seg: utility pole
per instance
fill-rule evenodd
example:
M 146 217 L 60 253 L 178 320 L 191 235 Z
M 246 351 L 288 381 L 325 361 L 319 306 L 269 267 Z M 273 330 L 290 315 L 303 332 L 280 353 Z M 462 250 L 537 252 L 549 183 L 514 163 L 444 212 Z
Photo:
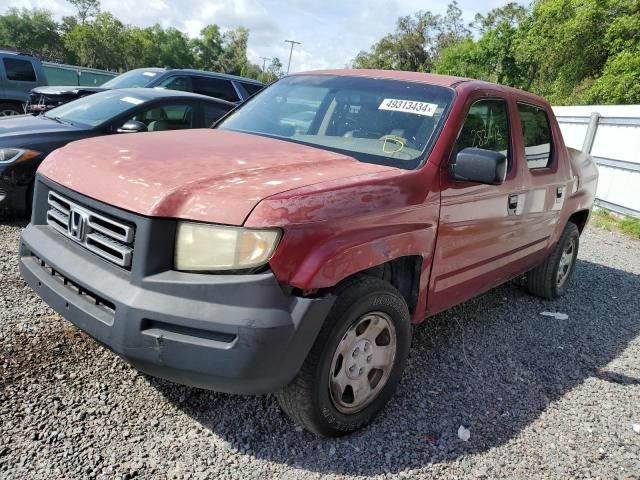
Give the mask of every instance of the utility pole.
M 292 55 L 293 49 L 295 44 L 301 44 L 301 42 L 299 42 L 292 40 L 286 40 L 284 41 L 291 44 L 291 46 L 290 53 L 288 63 L 287 71 L 287 75 L 289 74 L 291 62 Z
M 264 75 L 266 63 L 266 61 L 270 59 L 269 57 L 258 57 L 263 60 L 263 65 L 261 75 L 261 80 L 263 83 L 264 79 Z

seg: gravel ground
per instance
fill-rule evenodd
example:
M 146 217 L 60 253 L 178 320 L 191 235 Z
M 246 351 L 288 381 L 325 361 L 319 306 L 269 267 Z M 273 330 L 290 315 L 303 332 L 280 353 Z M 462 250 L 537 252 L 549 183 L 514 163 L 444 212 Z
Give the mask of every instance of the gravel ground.
M 428 321 L 416 330 L 410 360 L 398 393 L 377 420 L 366 430 L 340 440 L 321 439 L 294 427 L 279 410 L 273 396 L 240 397 L 187 388 L 142 375 L 51 311 L 21 281 L 16 264 L 16 248 L 21 224 L 0 224 L 0 478 L 342 478 L 346 477 L 477 478 L 640 478 L 640 433 L 633 430 L 640 420 L 640 242 L 618 234 L 590 229 L 583 238 L 576 274 L 569 293 L 561 301 L 545 302 L 529 296 L 515 284 L 506 285 Z M 563 312 L 570 316 L 565 321 L 539 315 L 543 311 Z M 457 437 L 461 424 L 471 432 L 467 443 Z

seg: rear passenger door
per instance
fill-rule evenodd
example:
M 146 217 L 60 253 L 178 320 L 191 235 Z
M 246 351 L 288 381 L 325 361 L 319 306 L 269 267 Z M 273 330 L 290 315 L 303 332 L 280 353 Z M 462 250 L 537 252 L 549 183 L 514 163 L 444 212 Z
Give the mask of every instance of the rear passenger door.
M 554 136 L 559 134 L 559 130 L 555 132 L 551 122 L 552 114 L 543 106 L 518 100 L 516 104 L 520 124 L 518 154 L 522 158 L 524 185 L 521 198 L 523 212 L 522 234 L 537 240 L 540 260 L 546 253 L 546 249 L 552 241 L 554 232 L 567 194 L 566 186 L 570 179 L 570 173 L 565 162 L 562 162 L 560 152 L 555 151 L 554 145 L 559 145 Z

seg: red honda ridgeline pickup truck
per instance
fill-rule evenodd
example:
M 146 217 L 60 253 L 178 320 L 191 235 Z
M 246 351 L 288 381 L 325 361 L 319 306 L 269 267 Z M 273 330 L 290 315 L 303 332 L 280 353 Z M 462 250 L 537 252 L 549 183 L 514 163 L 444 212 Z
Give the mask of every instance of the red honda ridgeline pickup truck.
M 367 424 L 394 394 L 406 363 L 413 324 L 525 273 L 529 292 L 550 300 L 564 294 L 575 265 L 580 234 L 588 220 L 597 182 L 597 170 L 591 157 L 567 148 L 548 102 L 531 94 L 480 81 L 408 72 L 341 70 L 297 74 L 278 81 L 210 129 L 99 138 L 75 142 L 51 154 L 41 166 L 36 183 L 32 221 L 21 236 L 20 267 L 26 282 L 55 310 L 142 371 L 183 384 L 232 393 L 276 393 L 282 409 L 299 424 L 316 433 L 337 437 Z

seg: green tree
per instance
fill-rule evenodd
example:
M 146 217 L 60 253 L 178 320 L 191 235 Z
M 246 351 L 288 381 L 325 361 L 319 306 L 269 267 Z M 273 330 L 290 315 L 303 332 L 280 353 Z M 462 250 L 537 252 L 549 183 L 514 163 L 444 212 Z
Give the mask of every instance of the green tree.
M 620 103 L 625 104 L 640 103 L 640 0 L 635 0 L 618 2 L 614 7 L 613 18 L 605 35 L 604 42 L 609 54 L 601 75 L 595 79 L 593 85 L 586 93 L 584 98 L 587 103 Z
M 249 64 L 246 53 L 249 35 L 249 31 L 242 26 L 237 29 L 228 31 L 223 34 L 222 51 L 216 64 L 217 70 L 224 73 L 239 75 L 244 75 L 249 69 Z
M 270 65 L 267 67 L 267 71 L 264 77 L 264 83 L 271 83 L 284 76 L 283 64 L 277 56 L 271 59 Z
M 450 4 L 444 17 L 428 11 L 420 11 L 412 15 L 400 17 L 397 21 L 395 32 L 387 35 L 371 47 L 369 52 L 360 52 L 356 57 L 353 62 L 355 68 L 370 68 L 404 70 L 428 72 L 432 70 L 443 49 L 464 41 L 470 34 L 469 30 L 464 26 L 462 19 L 462 12 L 455 1 Z
M 65 36 L 65 46 L 82 65 L 97 68 L 116 70 L 127 68 L 126 59 L 123 55 L 124 46 L 126 38 L 127 27 L 110 13 L 101 11 L 96 17 L 93 23 L 87 24 L 80 23 L 73 27 Z
M 71 4 L 75 6 L 77 10 L 77 16 L 80 23 L 84 25 L 92 18 L 96 17 L 100 11 L 100 0 L 68 0 Z
M 195 61 L 192 44 L 188 37 L 180 31 L 174 28 L 163 29 L 159 24 L 156 24 L 141 31 L 136 31 L 134 36 L 140 43 L 140 47 L 142 51 L 141 57 L 147 66 L 157 66 L 161 67 L 168 66 L 175 68 L 190 68 L 194 67 Z
M 193 45 L 195 53 L 195 57 L 198 67 L 207 70 L 213 70 L 218 68 L 218 63 L 223 51 L 223 37 L 218 26 L 214 24 L 211 24 L 202 29 L 200 33 L 200 37 L 193 41 Z
M 478 79 L 490 80 L 490 73 L 485 64 L 484 54 L 478 44 L 469 38 L 454 46 L 444 49 L 435 66 L 435 73 Z
M 436 72 L 453 75 L 476 78 L 520 87 L 525 80 L 526 69 L 527 63 L 516 56 L 522 33 L 521 24 L 527 20 L 527 10 L 515 3 L 510 3 L 503 7 L 494 9 L 485 15 L 477 14 L 471 26 L 477 30 L 481 35 L 478 40 L 474 41 L 470 38 L 445 49 L 436 64 Z
M 54 21 L 51 13 L 47 10 L 37 9 L 32 10 L 12 8 L 4 15 L 0 16 L 0 46 L 34 54 L 45 60 L 54 61 L 61 61 L 63 57 L 64 47 L 58 24 Z
M 640 103 L 640 0 L 536 0 L 529 11 L 514 3 L 492 11 L 485 15 L 477 15 L 473 25 L 480 35 L 477 41 L 469 41 L 446 48 L 436 66 L 436 72 L 484 79 L 529 90 L 544 96 L 556 104 L 611 103 Z
M 607 49 L 603 42 L 607 27 L 611 20 L 608 5 L 614 2 L 610 0 L 539 0 L 534 3 L 531 18 L 524 26 L 523 36 L 518 53 L 521 59 L 531 65 L 528 74 L 530 81 L 526 87 L 545 96 L 554 103 L 576 102 L 582 91 L 588 88 L 597 74 L 602 70 L 607 59 Z

